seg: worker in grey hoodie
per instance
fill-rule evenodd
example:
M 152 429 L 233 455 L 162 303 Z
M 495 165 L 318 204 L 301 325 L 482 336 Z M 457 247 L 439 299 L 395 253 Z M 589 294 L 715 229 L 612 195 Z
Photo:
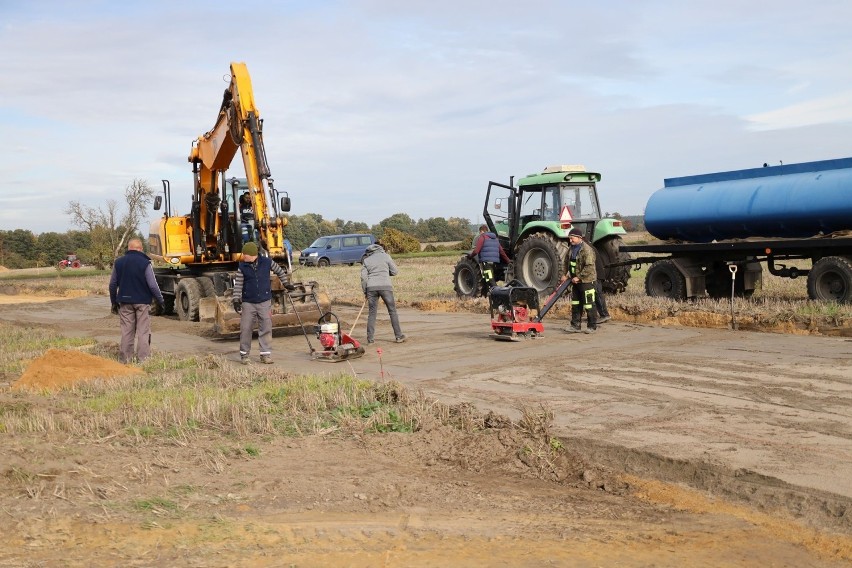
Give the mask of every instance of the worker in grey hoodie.
M 398 273 L 398 269 L 391 257 L 387 254 L 381 245 L 375 244 L 368 246 L 362 259 L 361 283 L 369 308 L 367 327 L 367 344 L 373 344 L 378 303 L 380 297 L 386 305 L 397 344 L 405 341 L 406 337 L 401 330 L 396 309 L 391 278 Z

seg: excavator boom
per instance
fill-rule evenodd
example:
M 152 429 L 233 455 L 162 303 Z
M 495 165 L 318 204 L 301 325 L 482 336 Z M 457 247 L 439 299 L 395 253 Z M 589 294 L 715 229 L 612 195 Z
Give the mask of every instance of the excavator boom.
M 239 326 L 239 316 L 232 308 L 230 298 L 243 244 L 249 241 L 256 242 L 261 254 L 270 257 L 289 270 L 284 242 L 287 219 L 282 215 L 290 209 L 289 197 L 281 197 L 274 187 L 263 141 L 262 120 L 256 106 L 250 77 L 245 63 L 234 62 L 230 64 L 231 79 L 224 93 L 214 127 L 193 141 L 188 160 L 192 165 L 193 187 L 191 212 L 183 216 L 173 215 L 170 210 L 170 185 L 164 180 L 166 211 L 161 219 L 152 224 L 149 245 L 151 257 L 166 263 L 170 268 L 155 269 L 155 275 L 166 300 L 165 313 L 176 312 L 183 321 L 212 321 L 221 335 L 231 335 Z M 316 282 L 303 283 L 288 281 L 282 286 L 273 277 L 273 323 L 280 327 L 294 327 L 293 303 L 285 296 L 296 292 L 314 300 L 299 307 L 305 321 L 318 320 L 330 306 L 327 296 L 318 292 Z M 239 150 L 246 177 L 226 179 L 226 173 Z M 154 208 L 158 210 L 162 202 L 157 197 Z

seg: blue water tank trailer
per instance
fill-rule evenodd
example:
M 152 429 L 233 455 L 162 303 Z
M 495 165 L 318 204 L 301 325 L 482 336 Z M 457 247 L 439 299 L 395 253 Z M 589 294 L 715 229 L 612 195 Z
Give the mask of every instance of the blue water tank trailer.
M 852 303 L 852 157 L 665 179 L 663 188 L 652 194 L 646 206 L 645 227 L 659 241 L 621 246 L 620 253 L 634 255 L 620 264 L 649 265 L 645 280 L 647 295 L 677 299 L 705 297 L 724 298 L 733 294 L 747 298 L 760 289 L 764 265 L 772 275 L 794 279 L 806 276 L 808 297 L 814 300 Z
M 666 179 L 663 188 L 651 195 L 645 210 L 645 226 L 649 233 L 662 240 L 673 239 L 705 243 L 719 240 L 755 237 L 804 238 L 852 228 L 852 158 L 839 159 L 774 166 Z

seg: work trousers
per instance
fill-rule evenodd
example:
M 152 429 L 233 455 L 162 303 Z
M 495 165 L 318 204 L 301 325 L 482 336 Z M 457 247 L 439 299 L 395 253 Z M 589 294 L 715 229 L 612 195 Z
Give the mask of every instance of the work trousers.
M 595 305 L 595 287 L 594 283 L 582 283 L 572 285 L 572 295 L 571 302 L 572 306 L 571 319 L 571 326 L 575 328 L 580 328 L 581 324 L 582 315 L 585 310 L 587 320 L 587 329 L 596 329 L 597 325 L 597 321 Z
M 257 321 L 258 333 L 258 339 L 261 356 L 271 354 L 272 319 L 271 318 L 271 299 L 260 303 L 255 303 L 243 302 L 242 307 L 240 323 L 240 342 L 239 346 L 241 355 L 247 355 L 250 353 L 254 326 Z
M 609 314 L 602 288 L 601 280 L 595 280 L 595 307 L 597 311 L 597 315 L 600 317 L 609 317 Z
M 134 355 L 139 362 L 144 361 L 151 353 L 150 312 L 150 304 L 135 304 L 121 303 L 118 312 L 121 332 L 119 358 L 122 363 L 129 363 L 133 361 Z
M 392 290 L 368 290 L 366 293 L 369 310 L 367 324 L 367 340 L 371 342 L 374 338 L 375 327 L 379 297 L 381 297 L 387 308 L 395 338 L 399 338 L 403 335 L 401 329 L 396 309 L 394 296 Z

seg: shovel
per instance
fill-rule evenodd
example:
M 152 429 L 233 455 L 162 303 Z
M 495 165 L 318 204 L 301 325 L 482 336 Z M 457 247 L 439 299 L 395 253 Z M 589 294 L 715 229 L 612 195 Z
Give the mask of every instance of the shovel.
M 365 295 L 364 301 L 360 310 L 351 328 L 348 335 L 351 337 L 354 330 L 367 302 L 367 299 Z

